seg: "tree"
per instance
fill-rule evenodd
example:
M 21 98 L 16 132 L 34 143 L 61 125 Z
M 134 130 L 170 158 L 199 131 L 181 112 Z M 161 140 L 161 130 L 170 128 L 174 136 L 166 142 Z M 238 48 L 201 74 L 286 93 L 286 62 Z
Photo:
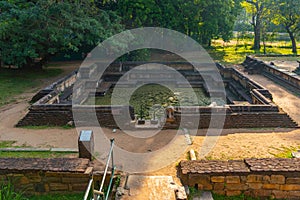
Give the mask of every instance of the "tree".
M 126 28 L 134 28 L 146 26 L 156 26 L 173 29 L 188 35 L 206 45 L 210 45 L 212 38 L 222 38 L 227 41 L 231 36 L 235 20 L 240 8 L 240 0 L 217 0 L 213 1 L 191 0 L 116 0 L 105 3 L 101 3 L 98 5 L 102 8 L 115 10 L 122 18 L 122 22 L 125 24 Z
M 285 29 L 289 35 L 290 39 L 292 43 L 292 52 L 297 55 L 297 48 L 295 35 L 299 33 L 300 29 L 300 1 L 290 0 L 275 0 L 272 2 L 274 10 L 272 10 L 274 13 L 273 21 L 275 24 L 282 25 Z
M 264 20 L 264 16 L 266 11 L 265 1 L 263 0 L 245 0 L 242 4 L 246 11 L 252 15 L 251 22 L 250 22 L 253 27 L 254 33 L 254 42 L 253 49 L 256 50 L 260 50 L 261 44 L 260 46 L 261 37 L 262 21 Z
M 20 67 L 28 67 L 37 66 L 41 67 L 52 56 L 59 52 L 72 50 L 77 51 L 84 45 L 88 45 L 92 46 L 98 44 L 99 42 L 121 30 L 122 27 L 119 22 L 119 18 L 112 12 L 106 12 L 95 7 L 93 1 L 82 1 L 78 0 L 74 1 L 63 1 L 41 0 L 30 1 L 24 0 L 15 0 L 13 1 L 0 1 L 0 8 L 1 12 L 0 21 L 0 51 L 3 62 Z
M 211 44 L 211 40 L 215 38 L 221 38 L 225 41 L 227 41 L 231 38 L 234 25 L 236 18 L 241 10 L 240 1 L 238 0 L 216 0 L 214 1 L 201 1 L 203 11 L 201 14 L 202 20 L 203 20 L 200 26 L 200 33 L 199 35 L 201 43 L 210 46 Z

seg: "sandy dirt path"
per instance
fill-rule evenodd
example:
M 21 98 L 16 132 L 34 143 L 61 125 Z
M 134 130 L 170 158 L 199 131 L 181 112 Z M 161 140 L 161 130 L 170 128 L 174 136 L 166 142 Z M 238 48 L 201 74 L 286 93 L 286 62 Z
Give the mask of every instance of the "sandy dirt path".
M 58 76 L 59 77 L 45 79 L 41 79 L 42 84 L 39 88 L 35 88 L 25 92 L 17 97 L 17 101 L 13 103 L 0 107 L 0 141 L 11 140 L 16 141 L 15 145 L 24 145 L 36 147 L 50 147 L 73 148 L 77 148 L 77 133 L 75 129 L 66 129 L 68 130 L 57 128 L 44 129 L 38 130 L 32 129 L 16 128 L 15 126 L 19 120 L 25 116 L 30 106 L 29 102 L 34 95 L 33 91 L 37 91 L 48 85 L 56 80 L 60 79 L 79 67 L 81 62 L 65 62 L 63 63 L 54 63 L 54 66 L 48 68 L 59 68 L 63 69 L 63 73 Z
M 295 120 L 299 125 L 300 123 L 300 115 L 299 111 L 300 105 L 300 98 L 297 96 L 288 91 L 281 86 L 275 83 L 269 79 L 263 76 L 259 75 L 247 75 L 251 78 L 265 87 L 272 93 L 273 97 L 273 101 L 286 112 L 291 116 L 293 120 Z

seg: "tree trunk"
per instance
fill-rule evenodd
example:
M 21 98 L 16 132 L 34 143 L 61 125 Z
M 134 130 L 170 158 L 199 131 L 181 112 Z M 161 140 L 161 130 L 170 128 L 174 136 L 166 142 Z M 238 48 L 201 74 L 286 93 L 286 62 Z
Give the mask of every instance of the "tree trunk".
M 256 23 L 254 27 L 254 43 L 253 50 L 258 50 L 259 52 L 261 45 L 260 47 L 261 33 L 260 29 L 261 29 L 260 21 L 257 18 Z
M 297 50 L 296 41 L 295 37 L 293 33 L 289 28 L 290 27 L 286 27 L 286 29 L 292 42 L 292 53 L 297 54 Z

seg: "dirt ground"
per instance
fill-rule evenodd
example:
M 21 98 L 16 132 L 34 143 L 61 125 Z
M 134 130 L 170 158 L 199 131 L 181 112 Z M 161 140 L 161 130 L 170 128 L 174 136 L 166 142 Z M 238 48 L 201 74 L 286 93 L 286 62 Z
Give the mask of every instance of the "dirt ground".
M 224 160 L 231 159 L 238 159 L 254 157 L 272 157 L 286 154 L 286 152 L 300 148 L 300 129 L 228 129 L 223 131 L 222 135 L 218 138 L 217 142 L 212 150 L 206 157 L 206 159 L 220 159 Z M 36 147 L 50 147 L 73 148 L 77 148 L 77 143 L 78 135 L 76 129 L 64 129 L 60 128 L 36 129 L 17 128 L 13 126 L 27 113 L 29 106 L 28 100 L 35 94 L 28 92 L 21 95 L 23 97 L 18 101 L 0 108 L 0 141 L 12 140 L 17 141 L 16 145 L 24 145 Z M 158 150 L 166 144 L 176 134 L 176 130 L 164 130 L 155 136 L 144 140 L 133 138 L 129 140 L 127 135 L 123 133 L 113 134 L 111 129 L 104 129 L 108 137 L 112 137 L 116 138 L 116 144 L 122 148 L 130 151 L 139 153 Z M 300 123 L 298 111 L 300 101 L 298 97 L 285 91 L 283 88 L 258 75 L 253 75 L 252 78 L 271 90 L 274 96 L 274 101 L 293 117 L 296 122 Z M 205 130 L 199 130 L 199 136 L 193 137 L 193 145 L 189 146 L 179 159 L 172 164 L 152 174 L 159 175 L 172 175 L 176 174 L 176 164 L 182 159 L 186 159 L 188 150 L 192 148 L 196 151 L 200 151 L 205 136 L 201 136 Z M 72 63 L 63 67 L 65 71 L 63 75 L 67 74 L 79 66 L 79 63 Z M 54 80 L 46 80 L 45 85 L 52 81 Z

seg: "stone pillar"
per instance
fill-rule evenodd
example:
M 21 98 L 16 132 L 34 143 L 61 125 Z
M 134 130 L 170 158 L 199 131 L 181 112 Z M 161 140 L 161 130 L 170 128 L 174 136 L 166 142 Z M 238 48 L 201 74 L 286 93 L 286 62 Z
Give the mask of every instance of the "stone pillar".
M 82 130 L 80 133 L 78 140 L 79 156 L 81 158 L 87 158 L 91 160 L 92 160 L 92 156 L 94 152 L 94 140 L 93 131 L 91 130 Z

